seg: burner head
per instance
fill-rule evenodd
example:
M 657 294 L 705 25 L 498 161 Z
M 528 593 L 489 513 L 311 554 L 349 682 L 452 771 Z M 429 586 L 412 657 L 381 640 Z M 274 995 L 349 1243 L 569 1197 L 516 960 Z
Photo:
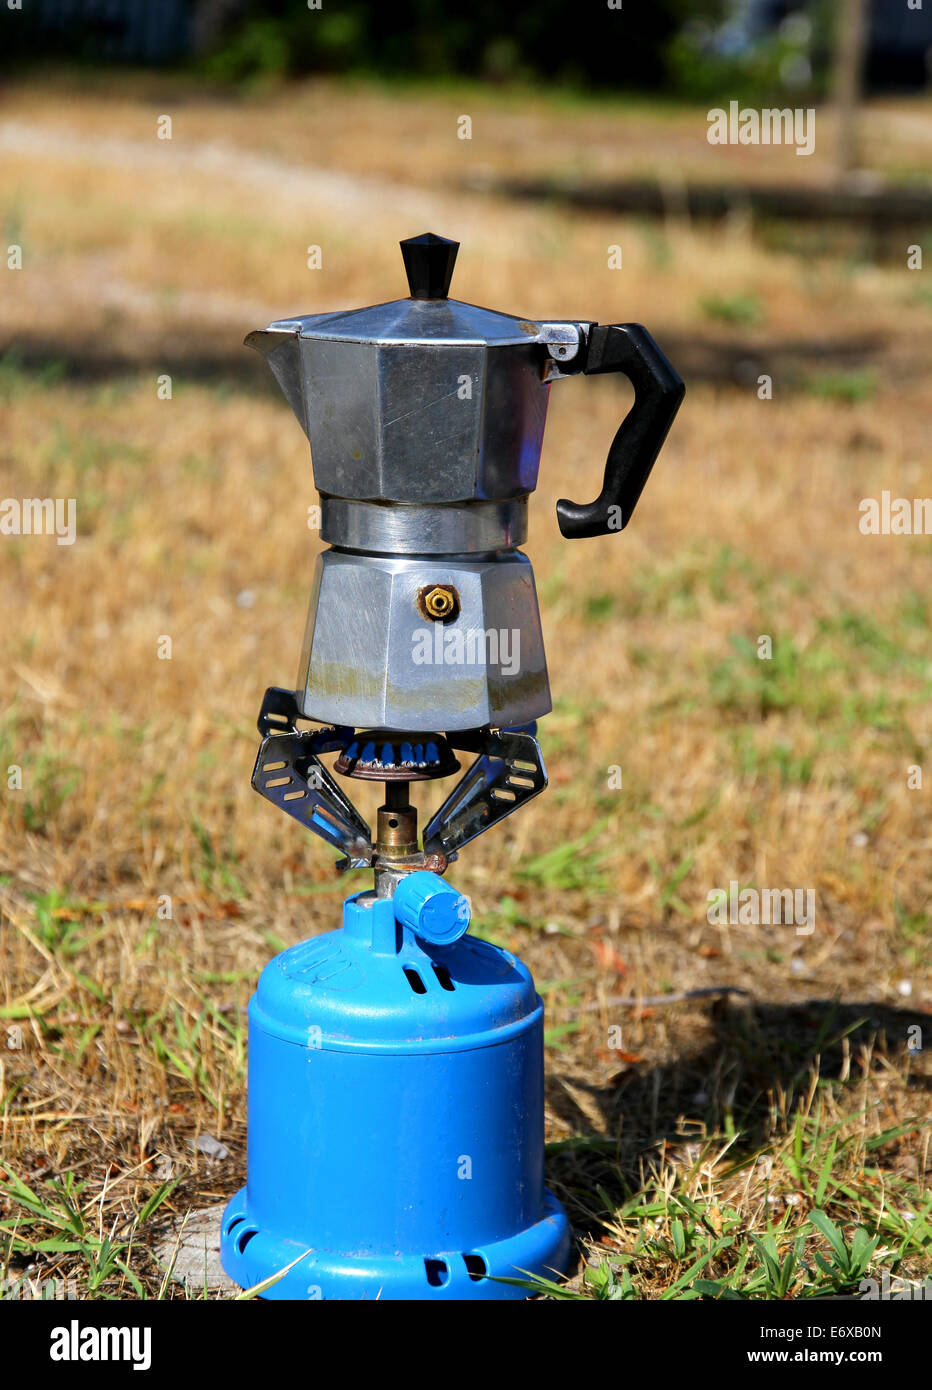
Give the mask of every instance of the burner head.
M 440 735 L 386 733 L 378 729 L 357 732 L 334 763 L 334 770 L 343 775 L 365 780 L 410 782 L 446 777 L 459 770 L 460 765 L 446 739 Z

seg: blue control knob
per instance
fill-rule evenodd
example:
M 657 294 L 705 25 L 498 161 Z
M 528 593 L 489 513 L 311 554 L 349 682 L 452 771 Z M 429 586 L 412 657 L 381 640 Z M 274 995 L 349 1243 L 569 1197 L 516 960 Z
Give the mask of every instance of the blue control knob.
M 394 909 L 397 920 L 426 942 L 438 945 L 450 945 L 464 935 L 471 921 L 468 899 L 434 873 L 424 870 L 406 874 L 399 883 L 394 893 Z

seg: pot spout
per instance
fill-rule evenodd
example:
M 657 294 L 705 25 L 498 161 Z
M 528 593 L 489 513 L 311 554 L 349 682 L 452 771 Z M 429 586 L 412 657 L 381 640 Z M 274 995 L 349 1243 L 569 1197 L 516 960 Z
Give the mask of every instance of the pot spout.
M 271 328 L 250 332 L 243 342 L 265 357 L 274 376 L 307 437 L 308 424 L 302 376 L 299 337 L 300 329 L 296 326 Z

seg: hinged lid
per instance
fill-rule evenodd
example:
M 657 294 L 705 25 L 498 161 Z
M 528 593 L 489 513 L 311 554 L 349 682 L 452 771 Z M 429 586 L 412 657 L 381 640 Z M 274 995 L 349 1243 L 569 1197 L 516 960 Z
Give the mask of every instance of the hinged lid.
M 410 297 L 363 308 L 275 320 L 269 326 L 270 331 L 293 332 L 302 337 L 364 343 L 402 342 L 407 343 L 494 345 L 524 344 L 538 340 L 539 323 L 447 298 L 447 294 L 459 243 L 428 233 L 400 242 L 410 291 Z

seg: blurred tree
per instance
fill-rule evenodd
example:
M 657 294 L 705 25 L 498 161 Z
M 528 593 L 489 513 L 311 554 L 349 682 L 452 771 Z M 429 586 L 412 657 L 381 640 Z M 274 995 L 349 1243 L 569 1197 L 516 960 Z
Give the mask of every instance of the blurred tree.
M 283 76 L 323 70 L 370 72 L 384 75 L 463 76 L 496 80 L 543 80 L 589 87 L 658 89 L 666 85 L 666 47 L 687 17 L 721 18 L 726 0 L 627 0 L 619 7 L 606 0 L 540 0 L 508 8 L 496 0 L 475 0 L 467 6 L 452 8 L 443 0 L 398 0 L 379 6 L 371 0 L 326 0 L 320 9 L 310 9 L 304 0 L 244 0 L 210 59 L 209 67 L 220 75 L 239 78 L 280 70 Z
M 195 54 L 201 54 L 212 51 L 222 42 L 226 33 L 241 17 L 244 6 L 244 0 L 193 0 L 193 21 L 191 29 L 192 45 Z
M 839 9 L 835 69 L 835 93 L 838 126 L 836 156 L 836 172 L 843 181 L 856 168 L 858 151 L 858 106 L 861 94 L 867 35 L 867 0 L 844 0 Z

